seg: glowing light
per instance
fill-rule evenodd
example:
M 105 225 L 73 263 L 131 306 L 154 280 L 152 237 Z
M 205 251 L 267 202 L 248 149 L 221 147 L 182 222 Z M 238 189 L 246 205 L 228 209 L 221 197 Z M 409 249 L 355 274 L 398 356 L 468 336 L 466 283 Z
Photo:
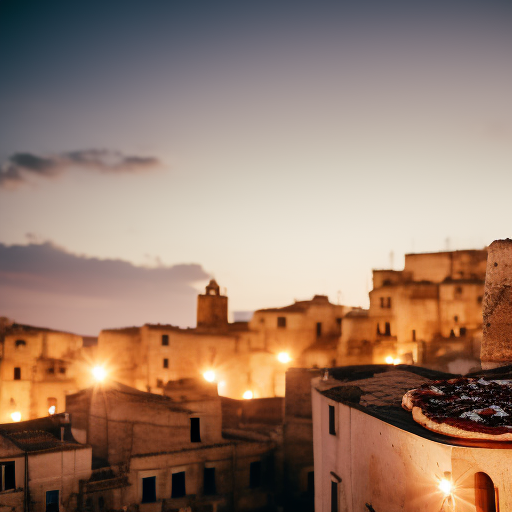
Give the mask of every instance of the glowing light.
M 291 361 L 291 359 L 290 355 L 286 352 L 280 352 L 277 356 L 278 361 L 282 363 L 287 363 Z
M 250 390 L 248 390 L 244 392 L 243 397 L 245 399 L 252 399 L 253 397 L 253 392 Z
M 396 365 L 400 364 L 401 362 L 402 361 L 398 358 L 396 358 L 393 360 L 393 364 Z
M 20 422 L 21 420 L 21 412 L 17 412 L 19 411 L 11 413 L 11 417 L 14 423 L 15 422 Z
M 446 495 L 450 495 L 452 491 L 452 483 L 448 480 L 444 478 L 439 482 L 438 489 Z
M 215 380 L 215 373 L 213 370 L 209 370 L 203 373 L 203 375 L 204 379 L 209 382 L 214 382 Z
M 100 382 L 104 380 L 106 377 L 106 372 L 104 368 L 100 366 L 97 366 L 92 369 L 92 373 L 95 379 Z
M 224 388 L 226 386 L 226 382 L 225 381 L 221 381 L 218 383 L 218 387 L 220 388 Z
M 54 415 L 56 411 L 56 407 L 57 406 L 53 405 L 49 407 L 48 411 L 49 415 Z
M 393 364 L 394 360 L 395 359 L 391 356 L 387 356 L 385 359 L 385 362 L 388 364 Z

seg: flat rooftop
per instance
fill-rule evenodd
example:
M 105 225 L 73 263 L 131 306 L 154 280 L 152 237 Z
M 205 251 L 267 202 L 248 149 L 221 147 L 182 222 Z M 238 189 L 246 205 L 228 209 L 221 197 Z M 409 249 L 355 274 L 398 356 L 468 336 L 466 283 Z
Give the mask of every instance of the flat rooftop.
M 401 405 L 403 395 L 408 391 L 430 381 L 461 377 L 461 375 L 447 373 L 409 365 L 365 365 L 334 368 L 329 369 L 329 380 L 320 380 L 315 387 L 323 395 L 330 399 L 342 403 L 396 427 L 426 439 L 447 445 L 508 449 L 512 449 L 512 442 L 498 442 L 460 439 L 436 433 L 424 428 L 413 420 L 412 413 L 403 409 Z M 512 365 L 500 368 L 473 373 L 464 377 L 484 377 L 488 379 L 512 379 Z

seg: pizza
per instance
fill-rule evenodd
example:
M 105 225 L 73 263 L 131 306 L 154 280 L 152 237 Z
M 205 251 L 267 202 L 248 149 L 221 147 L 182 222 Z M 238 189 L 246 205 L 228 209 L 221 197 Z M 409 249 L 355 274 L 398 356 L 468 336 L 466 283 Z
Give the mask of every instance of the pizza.
M 413 419 L 426 428 L 435 432 L 454 437 L 470 439 L 500 441 L 512 441 L 512 380 L 487 380 L 483 378 L 456 378 L 456 379 L 432 381 L 407 392 L 402 398 L 402 408 L 412 412 Z

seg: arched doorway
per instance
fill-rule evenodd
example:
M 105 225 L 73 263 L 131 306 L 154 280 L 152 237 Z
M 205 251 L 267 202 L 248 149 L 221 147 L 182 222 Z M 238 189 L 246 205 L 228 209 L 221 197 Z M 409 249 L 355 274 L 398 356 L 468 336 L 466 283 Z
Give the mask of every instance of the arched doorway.
M 491 478 L 485 473 L 479 472 L 475 474 L 475 503 L 477 512 L 496 512 L 496 494 L 493 482 Z

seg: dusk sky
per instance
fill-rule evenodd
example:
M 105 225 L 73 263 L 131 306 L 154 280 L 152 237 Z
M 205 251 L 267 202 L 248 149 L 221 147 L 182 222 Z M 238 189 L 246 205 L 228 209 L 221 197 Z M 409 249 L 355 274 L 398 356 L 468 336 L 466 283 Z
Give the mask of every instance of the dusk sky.
M 479 248 L 512 235 L 512 8 L 511 0 L 326 1 L 274 0 L 242 1 L 0 1 L 0 314 L 18 321 L 96 336 L 101 328 L 157 322 L 193 326 L 197 293 L 212 275 L 228 293 L 230 312 L 286 305 L 321 293 L 348 305 L 367 305 L 372 268 L 402 268 L 404 253 Z

